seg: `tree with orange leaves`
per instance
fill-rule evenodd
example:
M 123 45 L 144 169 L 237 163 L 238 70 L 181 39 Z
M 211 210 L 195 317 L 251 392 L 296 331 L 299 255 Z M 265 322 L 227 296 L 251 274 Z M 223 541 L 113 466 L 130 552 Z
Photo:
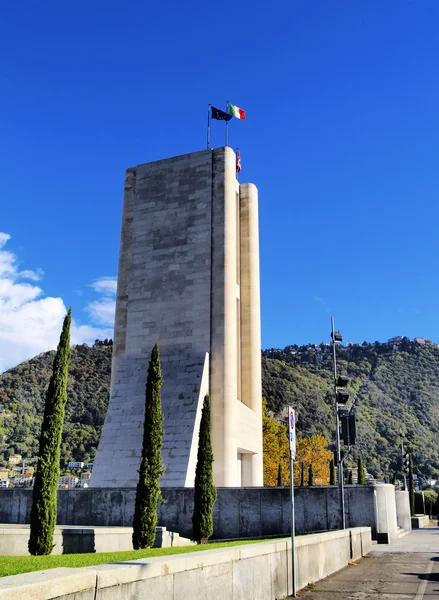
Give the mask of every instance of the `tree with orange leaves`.
M 264 486 L 276 486 L 278 482 L 279 465 L 282 465 L 284 485 L 290 485 L 289 460 L 289 444 L 286 425 L 278 422 L 273 418 L 266 416 L 266 405 L 264 400 L 263 411 L 263 454 Z M 294 463 L 294 485 L 300 485 L 300 464 L 303 463 L 305 472 L 309 471 L 310 464 L 312 465 L 314 485 L 329 485 L 328 461 L 334 456 L 327 448 L 328 443 L 322 433 L 311 437 L 298 440 L 296 456 Z

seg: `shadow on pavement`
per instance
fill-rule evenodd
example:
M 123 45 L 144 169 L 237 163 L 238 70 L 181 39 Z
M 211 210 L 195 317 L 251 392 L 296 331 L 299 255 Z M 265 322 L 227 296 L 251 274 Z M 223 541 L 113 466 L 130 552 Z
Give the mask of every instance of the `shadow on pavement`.
M 416 576 L 420 579 L 422 580 L 426 580 L 434 582 L 439 582 L 439 573 L 421 573 L 423 574 L 415 573 L 401 573 L 404 575 Z M 433 557 L 429 560 L 437 562 L 439 561 L 439 557 Z M 437 590 L 432 590 L 435 591 L 439 591 Z

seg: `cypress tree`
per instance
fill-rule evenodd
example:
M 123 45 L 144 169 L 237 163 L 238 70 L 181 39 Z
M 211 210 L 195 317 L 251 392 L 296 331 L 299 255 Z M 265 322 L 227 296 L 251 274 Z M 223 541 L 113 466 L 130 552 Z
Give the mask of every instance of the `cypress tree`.
M 145 413 L 142 456 L 139 472 L 139 480 L 137 485 L 132 538 L 134 549 L 142 549 L 152 547 L 155 541 L 157 521 L 158 521 L 157 508 L 160 496 L 160 478 L 164 471 L 161 454 L 163 431 L 162 425 L 163 419 L 161 404 L 161 393 L 162 377 L 158 344 L 156 344 L 152 350 L 148 369 L 145 399 Z
M 302 461 L 301 466 L 301 471 L 300 486 L 303 487 L 304 485 L 304 464 Z
M 314 485 L 314 481 L 313 470 L 312 464 L 309 465 L 308 478 L 308 486 L 312 486 Z
M 194 538 L 198 543 L 203 544 L 207 542 L 209 538 L 213 533 L 213 519 L 212 510 L 216 500 L 217 494 L 213 481 L 213 474 L 212 467 L 214 458 L 213 455 L 211 437 L 211 408 L 210 399 L 207 394 L 204 399 L 200 426 L 199 439 L 194 491 L 194 507 L 192 519 Z
M 397 477 L 398 474 L 396 470 L 393 475 L 392 482 L 392 484 L 395 486 L 396 485 Z
M 409 458 L 409 472 L 408 476 L 409 482 L 409 494 L 410 506 L 411 516 L 415 516 L 415 498 L 414 485 L 413 468 L 413 464 L 412 455 L 410 455 Z
M 278 470 L 278 475 L 277 486 L 279 487 L 283 486 L 283 476 L 282 467 L 282 463 L 279 463 Z
M 330 477 L 329 481 L 329 485 L 335 485 L 336 483 L 336 479 L 335 468 L 334 459 L 331 459 L 329 463 L 329 468 L 330 472 L 329 477 Z
M 351 485 L 353 484 L 353 471 L 351 470 L 349 471 L 348 484 Z
M 366 484 L 366 478 L 365 471 L 361 457 L 358 460 L 358 484 Z
M 39 446 L 39 453 L 32 498 L 30 529 L 30 535 L 28 546 L 31 555 L 49 555 L 54 547 L 53 538 L 57 515 L 57 493 L 60 470 L 60 450 L 67 393 L 68 369 L 71 355 L 70 342 L 71 307 L 65 318 L 56 354 L 54 359 L 52 373 L 47 392 Z

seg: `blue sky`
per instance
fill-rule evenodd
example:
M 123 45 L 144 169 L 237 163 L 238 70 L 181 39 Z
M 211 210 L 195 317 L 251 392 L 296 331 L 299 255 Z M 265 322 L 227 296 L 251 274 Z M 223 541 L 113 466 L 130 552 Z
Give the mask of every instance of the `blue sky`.
M 241 181 L 255 181 L 260 192 L 260 222 L 263 348 L 328 340 L 331 313 L 348 341 L 384 340 L 393 335 L 424 336 L 439 341 L 437 257 L 438 199 L 439 81 L 437 77 L 439 4 L 435 0 L 283 1 L 260 5 L 244 0 L 235 11 L 227 4 L 199 2 L 177 3 L 116 2 L 112 0 L 74 3 L 54 1 L 17 3 L 7 0 L 0 5 L 0 140 L 0 229 L 3 233 L 3 285 L 0 289 L 0 338 L 9 358 L 0 355 L 0 367 L 54 344 L 63 309 L 72 303 L 75 319 L 74 341 L 94 339 L 111 331 L 109 313 L 117 267 L 124 170 L 136 164 L 205 148 L 207 103 L 222 107 L 228 99 L 246 110 L 247 121 L 230 123 L 230 145 L 241 148 L 243 169 Z M 225 125 L 213 122 L 212 145 L 223 145 Z

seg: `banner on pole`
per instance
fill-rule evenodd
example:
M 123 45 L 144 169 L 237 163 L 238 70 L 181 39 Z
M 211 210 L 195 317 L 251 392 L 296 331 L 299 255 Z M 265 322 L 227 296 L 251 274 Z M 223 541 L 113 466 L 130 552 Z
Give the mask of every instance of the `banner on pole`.
M 289 434 L 290 450 L 293 458 L 295 458 L 296 452 L 296 426 L 295 411 L 290 405 L 289 409 Z

